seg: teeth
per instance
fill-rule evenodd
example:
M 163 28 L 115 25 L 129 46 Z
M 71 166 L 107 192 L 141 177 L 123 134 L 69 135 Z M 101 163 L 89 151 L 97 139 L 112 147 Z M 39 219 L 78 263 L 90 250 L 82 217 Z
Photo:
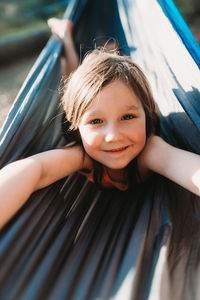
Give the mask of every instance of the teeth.
M 126 148 L 121 148 L 112 150 L 110 150 L 114 152 L 116 151 L 119 151 L 124 149 Z
M 107 150 L 110 152 L 115 152 L 123 150 L 127 148 L 128 147 L 123 147 L 121 148 L 120 148 L 112 150 Z

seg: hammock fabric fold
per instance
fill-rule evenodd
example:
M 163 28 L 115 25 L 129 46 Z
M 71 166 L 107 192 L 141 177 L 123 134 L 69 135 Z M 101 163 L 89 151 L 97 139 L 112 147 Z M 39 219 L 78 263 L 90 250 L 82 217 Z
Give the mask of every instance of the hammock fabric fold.
M 200 199 L 162 177 L 155 174 L 149 181 L 139 185 L 134 192 L 113 190 L 100 190 L 80 174 L 75 173 L 33 194 L 27 202 L 6 226 L 1 233 L 0 242 L 0 282 L 2 299 L 34 300 L 39 299 L 66 300 L 115 299 L 186 300 L 200 298 L 199 282 L 200 278 Z M 161 116 L 162 136 L 171 144 L 200 154 L 200 93 L 199 89 L 200 77 L 200 49 L 175 6 L 171 0 L 100 0 L 71 0 L 64 16 L 75 22 L 74 38 L 81 61 L 86 52 L 110 38 L 116 39 L 123 54 L 130 55 L 133 60 L 140 65 L 150 82 L 154 96 L 158 104 Z M 58 39 L 52 37 L 44 48 L 33 67 L 19 93 L 0 133 L 0 163 L 1 167 L 10 162 L 36 153 L 64 145 L 65 141 L 62 130 L 62 115 L 59 109 L 60 96 L 58 90 L 61 77 L 60 64 L 62 45 Z

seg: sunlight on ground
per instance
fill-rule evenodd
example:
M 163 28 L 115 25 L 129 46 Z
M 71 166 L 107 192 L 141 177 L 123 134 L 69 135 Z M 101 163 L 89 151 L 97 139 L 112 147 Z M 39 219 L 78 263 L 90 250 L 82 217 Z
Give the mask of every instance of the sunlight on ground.
M 3 67 L 0 68 L 0 127 L 1 127 L 10 109 L 15 98 L 21 87 L 21 86 L 29 72 L 36 59 L 35 55 L 34 57 L 30 57 L 28 58 L 22 59 L 13 64 L 7 65 Z

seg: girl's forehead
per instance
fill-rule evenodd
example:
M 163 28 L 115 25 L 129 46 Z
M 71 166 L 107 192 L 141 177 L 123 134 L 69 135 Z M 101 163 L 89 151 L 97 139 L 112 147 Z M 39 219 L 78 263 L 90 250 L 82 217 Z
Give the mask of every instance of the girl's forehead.
M 134 92 L 132 88 L 126 84 L 119 80 L 116 80 L 107 85 L 98 92 L 96 96 L 92 99 L 90 103 L 87 107 L 85 111 L 93 111 L 99 109 L 104 109 L 104 110 L 120 108 L 130 108 L 137 109 L 142 106 L 141 100 L 139 98 Z

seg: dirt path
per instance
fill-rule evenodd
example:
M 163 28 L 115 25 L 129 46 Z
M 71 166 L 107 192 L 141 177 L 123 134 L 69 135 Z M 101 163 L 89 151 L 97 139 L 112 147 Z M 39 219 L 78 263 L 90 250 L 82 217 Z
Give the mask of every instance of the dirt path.
M 20 60 L 15 63 L 10 64 L 0 68 L 0 127 L 1 127 L 11 107 L 14 100 L 31 68 L 35 61 L 37 57 L 33 57 L 25 58 Z

